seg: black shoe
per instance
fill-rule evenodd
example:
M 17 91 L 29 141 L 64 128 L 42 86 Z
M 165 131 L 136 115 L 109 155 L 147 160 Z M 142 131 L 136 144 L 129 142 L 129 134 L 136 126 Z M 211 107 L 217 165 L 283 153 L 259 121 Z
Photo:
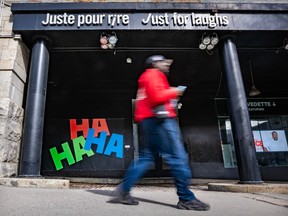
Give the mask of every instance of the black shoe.
M 116 196 L 116 200 L 121 203 L 123 204 L 130 205 L 138 205 L 139 203 L 139 201 L 138 201 L 132 197 L 131 196 L 129 192 L 127 193 L 128 192 L 123 192 L 120 188 L 120 186 L 118 186 L 115 191 L 114 194 Z
M 138 205 L 139 203 L 139 201 L 138 201 L 132 197 L 129 193 L 126 193 L 120 192 L 117 197 L 120 203 L 128 205 Z
M 188 201 L 181 201 L 181 200 L 177 203 L 177 207 L 178 209 L 193 210 L 204 211 L 208 211 L 210 209 L 210 205 L 202 202 L 200 200 L 196 199 Z

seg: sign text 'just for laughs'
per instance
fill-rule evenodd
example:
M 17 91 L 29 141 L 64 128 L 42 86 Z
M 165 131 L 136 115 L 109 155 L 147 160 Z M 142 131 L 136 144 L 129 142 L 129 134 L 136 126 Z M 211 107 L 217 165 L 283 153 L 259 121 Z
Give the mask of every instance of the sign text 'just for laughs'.
M 99 26 L 106 25 L 112 28 L 118 26 L 127 26 L 132 25 L 133 22 L 140 22 L 138 23 L 133 23 L 135 25 L 139 24 L 143 26 L 174 27 L 186 27 L 186 26 L 214 28 L 219 27 L 224 27 L 228 25 L 229 21 L 228 16 L 224 15 L 214 14 L 206 14 L 186 13 L 184 14 L 175 12 L 173 13 L 149 13 L 140 15 L 126 14 L 70 14 L 66 13 L 60 14 L 53 14 L 47 13 L 44 20 L 41 22 L 43 26 L 77 26 L 77 28 L 88 26 Z

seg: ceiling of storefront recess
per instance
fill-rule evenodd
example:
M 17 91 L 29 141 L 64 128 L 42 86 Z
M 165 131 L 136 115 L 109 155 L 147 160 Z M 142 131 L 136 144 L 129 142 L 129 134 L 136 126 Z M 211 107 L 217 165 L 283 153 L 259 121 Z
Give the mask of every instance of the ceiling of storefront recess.
M 112 97 L 123 98 L 135 98 L 137 80 L 143 69 L 143 63 L 146 57 L 153 54 L 162 54 L 169 58 L 173 58 L 174 62 L 171 68 L 171 85 L 187 85 L 188 89 L 184 96 L 189 97 L 197 96 L 210 97 L 225 97 L 225 81 L 222 72 L 218 48 L 210 54 L 198 49 L 199 39 L 203 32 L 197 31 L 116 31 L 118 41 L 115 50 L 101 50 L 99 40 L 101 32 L 86 31 L 78 32 L 55 32 L 45 33 L 53 40 L 51 52 L 51 58 L 49 76 L 49 90 L 58 92 L 57 94 L 67 94 L 72 97 L 87 98 L 91 97 L 98 98 Z M 255 85 L 261 92 L 261 97 L 288 97 L 288 52 L 283 49 L 283 39 L 288 36 L 286 32 L 234 32 L 240 63 L 246 94 L 252 86 L 248 60 L 251 59 Z M 133 59 L 131 64 L 126 62 L 127 57 Z M 225 32 L 218 32 L 219 37 L 223 36 Z

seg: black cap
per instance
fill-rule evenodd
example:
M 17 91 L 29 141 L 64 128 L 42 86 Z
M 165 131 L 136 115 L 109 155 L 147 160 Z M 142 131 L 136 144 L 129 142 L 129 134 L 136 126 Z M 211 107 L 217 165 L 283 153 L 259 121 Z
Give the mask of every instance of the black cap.
M 148 57 L 145 62 L 145 64 L 147 67 L 152 66 L 153 63 L 156 62 L 160 61 L 164 61 L 168 64 L 170 65 L 174 62 L 173 61 L 172 59 L 166 59 L 164 56 L 160 55 L 155 55 Z

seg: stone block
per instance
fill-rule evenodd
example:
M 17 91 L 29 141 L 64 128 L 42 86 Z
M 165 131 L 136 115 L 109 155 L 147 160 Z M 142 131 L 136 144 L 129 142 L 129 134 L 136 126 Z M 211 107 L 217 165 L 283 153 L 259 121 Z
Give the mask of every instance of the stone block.
M 0 50 L 5 49 L 3 48 L 8 47 L 9 43 L 9 40 L 11 39 L 5 38 L 1 38 L 0 41 Z
M 18 172 L 17 171 L 17 167 L 18 169 L 17 163 L 12 163 L 0 162 L 0 177 L 9 177 L 16 176 Z
M 15 73 L 21 78 L 24 83 L 26 83 L 27 75 L 27 70 L 28 66 L 29 58 L 30 53 L 28 48 L 27 48 L 23 42 L 19 41 L 17 41 L 18 43 L 16 57 L 13 69 L 14 69 Z
M 10 141 L 19 142 L 20 142 L 20 140 L 22 133 L 22 124 L 20 124 L 10 119 L 8 119 L 6 129 L 4 136 L 4 138 Z
M 6 60 L 14 60 L 16 57 L 17 49 L 4 49 L 6 50 L 2 50 L 1 59 Z
M 70 184 L 69 180 L 59 179 L 53 179 L 33 178 L 0 178 L 0 185 L 15 187 L 19 187 L 38 188 L 44 188 L 63 189 L 69 189 L 70 185 Z
M 11 76 L 12 72 L 10 71 L 0 71 L 0 98 L 5 98 L 9 97 L 10 91 Z
M 0 70 L 9 70 L 13 69 L 14 64 L 14 60 L 12 59 L 1 59 L 0 57 Z
M 17 168 L 20 152 L 20 147 L 22 131 L 23 116 L 24 112 L 23 108 L 19 106 L 8 98 L 0 98 L 0 177 L 5 177 L 13 176 L 17 174 Z
M 0 98 L 0 117 L 5 117 L 6 119 L 8 114 L 10 101 L 8 98 Z
M 27 76 L 27 72 L 29 57 L 29 51 L 28 49 L 23 42 L 18 40 L 14 40 L 13 38 L 1 38 L 0 41 L 0 70 L 14 70 L 14 71 L 22 81 L 22 82 L 26 82 Z
M 10 102 L 9 107 L 8 118 L 15 122 L 18 122 L 16 123 L 22 124 L 23 123 L 24 109 L 11 101 Z
M 7 118 L 7 121 L 12 121 L 16 122 L 20 124 L 22 124 L 23 121 L 24 109 L 16 104 L 8 98 L 0 98 L 0 118 Z
M 23 91 L 20 91 L 24 89 L 22 89 L 20 90 L 13 85 L 12 84 L 9 98 L 17 104 L 17 105 L 22 106 L 23 100 Z
M 247 184 L 229 183 L 209 183 L 208 186 L 208 190 L 213 191 L 231 192 L 246 193 L 271 193 L 288 194 L 288 185 L 286 184 L 264 184 L 266 183 L 260 184 Z
M 0 145 L 2 141 L 1 142 L 2 137 L 3 139 L 5 134 L 6 128 L 6 123 L 7 121 L 6 117 L 0 116 Z
M 5 140 L 0 140 L 0 163 L 3 162 L 12 162 L 17 163 L 19 158 L 19 143 L 11 141 Z
M 24 83 L 20 80 L 18 76 L 17 76 L 11 71 L 0 71 L 0 98 L 8 98 L 20 106 L 22 106 L 24 90 Z
M 19 106 L 10 100 L 8 99 L 0 99 L 0 121 L 1 119 L 0 128 L 0 138 L 1 138 L 16 142 L 20 142 L 21 135 L 22 131 L 23 118 L 24 112 L 23 108 Z

